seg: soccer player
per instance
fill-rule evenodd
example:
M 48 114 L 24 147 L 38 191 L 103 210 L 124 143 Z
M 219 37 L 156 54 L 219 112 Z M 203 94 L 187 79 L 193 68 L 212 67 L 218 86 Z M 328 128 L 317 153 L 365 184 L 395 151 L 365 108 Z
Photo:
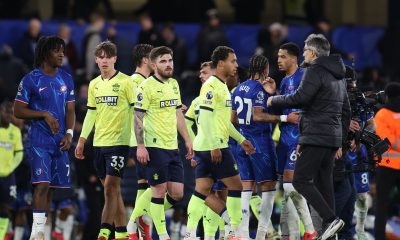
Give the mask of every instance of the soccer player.
M 134 119 L 135 127 L 135 133 L 137 141 L 137 158 L 140 163 L 146 166 L 146 177 L 151 187 L 151 200 L 149 210 L 160 239 L 163 240 L 170 239 L 166 229 L 165 214 L 165 209 L 164 204 L 173 205 L 183 197 L 183 166 L 178 151 L 177 130 L 184 140 L 187 151 L 186 159 L 191 159 L 193 154 L 192 144 L 185 123 L 184 117 L 181 108 L 181 102 L 179 86 L 176 80 L 172 78 L 173 72 L 173 53 L 171 49 L 165 46 L 161 46 L 153 49 L 150 53 L 150 57 L 151 65 L 154 70 L 154 75 L 145 80 L 138 88 L 136 98 Z M 163 200 L 167 192 L 166 201 Z M 136 238 L 133 234 L 130 238 Z M 134 208 L 140 207 L 139 204 Z
M 16 182 L 14 172 L 15 168 L 20 164 L 23 158 L 23 148 L 20 129 L 11 123 L 13 112 L 13 103 L 5 100 L 0 106 L 0 152 L 1 158 L 0 162 L 1 166 L 0 171 L 0 193 L 1 191 L 0 200 L 0 239 L 4 239 L 7 232 L 10 219 L 10 210 L 11 204 L 17 199 Z
M 283 122 L 280 125 L 280 139 L 277 147 L 278 161 L 278 174 L 283 176 L 283 180 L 284 198 L 285 206 L 290 208 L 290 204 L 293 203 L 298 214 L 305 227 L 305 232 L 303 238 L 304 240 L 312 239 L 318 234 L 314 229 L 307 203 L 304 197 L 295 190 L 292 184 L 295 165 L 297 158 L 296 147 L 297 147 L 299 132 L 297 123 Z M 285 73 L 285 77 L 282 80 L 280 86 L 280 94 L 285 95 L 294 93 L 300 85 L 304 70 L 298 67 L 298 58 L 300 51 L 297 45 L 293 43 L 286 43 L 281 45 L 278 54 L 278 64 L 279 70 Z M 299 109 L 293 108 L 287 108 L 282 110 L 283 118 L 291 114 L 299 112 Z M 287 222 L 289 229 L 289 234 L 294 234 L 290 230 L 296 223 L 289 220 L 297 218 L 292 217 L 288 217 Z M 291 210 L 287 214 L 293 214 Z M 296 236 L 290 236 L 291 239 Z M 298 236 L 298 231 L 295 235 Z
M 94 147 L 94 161 L 97 174 L 101 181 L 104 187 L 105 202 L 102 214 L 101 227 L 98 237 L 99 240 L 107 240 L 115 224 L 115 239 L 124 239 L 128 238 L 126 227 L 125 209 L 121 194 L 120 183 L 129 153 L 130 134 L 132 125 L 131 121 L 132 107 L 134 103 L 134 92 L 135 86 L 132 78 L 118 71 L 114 68 L 117 58 L 117 50 L 116 45 L 108 41 L 98 44 L 94 53 L 96 63 L 100 70 L 101 74 L 90 82 L 89 86 L 88 101 L 87 105 L 88 109 L 83 125 L 81 134 L 75 152 L 76 159 L 83 159 L 84 144 L 94 125 L 95 131 L 93 143 Z
M 276 169 L 275 165 L 276 161 L 276 156 L 274 143 L 272 139 L 272 127 L 270 122 L 280 122 L 280 116 L 270 114 L 271 110 L 266 108 L 265 100 L 267 96 L 275 93 L 275 84 L 273 80 L 268 77 L 269 69 L 268 59 L 261 55 L 255 55 L 250 59 L 249 66 L 250 79 L 240 84 L 233 93 L 232 97 L 233 101 L 232 108 L 232 121 L 236 123 L 240 126 L 241 133 L 255 146 L 256 152 L 249 157 L 243 150 L 239 150 L 236 158 L 242 182 L 243 190 L 241 194 L 242 202 L 242 222 L 240 232 L 241 238 L 249 239 L 249 206 L 253 191 L 257 182 L 262 193 L 258 228 L 256 238 L 259 240 L 264 239 L 268 230 L 268 222 L 272 213 L 276 190 L 275 188 L 277 177 Z M 266 90 L 264 90 L 263 82 L 266 86 Z M 269 81 L 269 83 L 264 82 Z
M 205 239 L 215 239 L 215 234 L 219 225 L 220 229 L 220 234 L 222 237 L 225 235 L 224 228 L 225 223 L 221 217 L 208 207 L 203 210 L 203 223 Z M 188 110 L 186 111 L 185 118 L 186 123 L 191 139 L 195 139 L 195 135 L 191 127 L 196 123 L 196 119 L 198 118 L 200 96 L 197 96 L 192 102 Z M 215 70 L 212 65 L 212 61 L 201 63 L 199 78 L 202 84 L 209 78 L 212 76 Z M 219 179 L 213 184 L 211 194 L 214 194 L 222 200 L 226 202 L 226 193 L 227 195 L 226 187 Z M 197 218 L 191 218 L 191 211 L 188 212 L 189 217 L 187 222 L 187 226 L 186 230 L 189 236 L 192 232 L 196 232 L 197 227 L 199 222 Z M 196 160 L 196 155 L 192 161 L 192 166 L 195 167 L 197 163 Z M 195 202 L 195 198 L 190 198 L 194 200 Z M 190 201 L 188 205 L 191 205 Z M 192 236 L 193 239 L 196 236 Z M 189 209 L 192 210 L 193 208 Z
M 231 237 L 234 238 L 238 237 L 238 230 L 241 220 L 241 201 L 240 196 L 242 188 L 236 166 L 232 156 L 228 149 L 228 140 L 230 136 L 237 140 L 248 154 L 252 154 L 254 151 L 252 144 L 241 135 L 235 128 L 230 121 L 231 109 L 231 96 L 226 84 L 227 77 L 234 75 L 238 67 L 237 60 L 234 50 L 225 46 L 219 46 L 213 52 L 211 57 L 213 66 L 215 67 L 215 74 L 206 81 L 201 88 L 200 95 L 199 113 L 197 121 L 198 131 L 194 141 L 194 149 L 199 160 L 195 170 L 196 178 L 196 188 L 187 211 L 191 213 L 190 218 L 199 219 L 202 217 L 204 203 L 221 216 L 231 225 Z M 228 187 L 228 195 L 226 204 L 214 195 L 210 194 L 210 190 L 212 185 L 216 179 L 220 179 Z M 195 236 L 195 231 L 188 232 L 187 238 L 191 238 Z
M 34 65 L 35 69 L 29 73 L 21 80 L 15 100 L 14 115 L 18 118 L 31 120 L 28 136 L 30 145 L 28 153 L 31 159 L 31 176 L 34 187 L 33 200 L 33 218 L 31 238 L 36 239 L 44 239 L 44 227 L 47 218 L 46 214 L 49 209 L 51 201 L 51 193 L 50 188 L 59 187 L 69 188 L 70 187 L 68 150 L 71 144 L 75 120 L 75 111 L 74 88 L 72 76 L 60 69 L 64 55 L 65 44 L 63 40 L 57 37 L 51 36 L 40 38 L 36 46 L 35 51 Z
M 149 77 L 152 71 L 150 64 L 149 56 L 150 52 L 153 48 L 153 46 L 148 44 L 137 44 L 133 49 L 133 63 L 136 68 L 134 73 L 132 74 L 132 78 L 134 82 L 136 88 L 147 78 Z M 147 182 L 145 174 L 146 172 L 145 167 L 137 161 L 136 156 L 136 146 L 137 146 L 134 128 L 132 119 L 132 123 L 130 143 L 130 150 L 131 154 L 136 161 L 135 168 L 136 166 L 136 171 L 138 187 L 136 197 L 135 206 L 137 205 L 140 197 L 146 190 L 151 191 Z M 145 240 L 151 239 L 151 227 L 152 223 L 150 218 L 145 215 L 144 216 L 140 216 L 137 220 L 141 227 L 139 228 L 141 231 L 141 237 Z M 131 219 L 130 217 L 130 221 L 136 221 L 136 219 Z M 131 116 L 133 117 L 133 113 Z

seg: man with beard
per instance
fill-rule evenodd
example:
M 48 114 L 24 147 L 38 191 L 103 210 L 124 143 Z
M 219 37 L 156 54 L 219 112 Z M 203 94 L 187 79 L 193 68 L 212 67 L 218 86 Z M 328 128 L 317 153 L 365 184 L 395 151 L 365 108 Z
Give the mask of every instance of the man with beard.
M 189 136 L 186 126 L 184 116 L 180 108 L 182 107 L 179 86 L 176 80 L 172 78 L 173 72 L 173 67 L 172 50 L 165 46 L 161 46 L 153 49 L 150 53 L 150 57 L 151 65 L 154 71 L 154 75 L 145 80 L 137 89 L 134 118 L 134 125 L 137 144 L 137 159 L 141 164 L 146 165 L 146 177 L 151 188 L 151 201 L 142 196 L 135 208 L 150 209 L 149 214 L 152 218 L 160 239 L 165 240 L 170 239 L 166 229 L 165 213 L 165 209 L 172 206 L 183 197 L 183 166 L 179 156 L 177 134 L 178 130 L 184 140 L 187 151 L 186 159 L 191 159 L 193 155 L 192 142 Z M 130 239 L 138 239 L 133 234 Z M 132 220 L 129 224 L 135 224 Z M 151 206 L 146 208 L 146 204 Z M 131 225 L 127 227 L 131 230 Z
M 101 74 L 90 82 L 89 86 L 88 101 L 87 105 L 88 109 L 82 128 L 82 132 L 75 150 L 75 156 L 78 160 L 84 158 L 83 152 L 85 143 L 94 125 L 95 131 L 93 143 L 94 147 L 94 163 L 98 176 L 104 187 L 105 202 L 102 215 L 101 224 L 101 228 L 98 236 L 98 240 L 107 240 L 115 224 L 115 239 L 126 239 L 128 236 L 126 226 L 125 209 L 121 194 L 120 186 L 121 178 L 128 159 L 129 152 L 130 134 L 132 123 L 132 107 L 134 104 L 134 96 L 133 91 L 135 87 L 134 83 L 130 77 L 118 71 L 114 68 L 117 58 L 117 50 L 115 44 L 106 41 L 98 44 L 94 52 L 96 62 L 100 70 Z
M 31 120 L 29 130 L 28 137 L 30 144 L 28 152 L 31 160 L 31 168 L 32 184 L 34 185 L 33 204 L 33 224 L 31 235 L 31 239 L 44 239 L 44 226 L 46 222 L 51 200 L 51 193 L 50 188 L 58 187 L 69 188 L 70 186 L 68 149 L 70 149 L 75 121 L 75 105 L 73 80 L 71 75 L 60 69 L 64 55 L 65 44 L 63 40 L 57 37 L 52 36 L 40 38 L 35 49 L 34 70 L 29 73 L 21 80 L 15 100 L 15 106 L 14 115 L 18 118 Z

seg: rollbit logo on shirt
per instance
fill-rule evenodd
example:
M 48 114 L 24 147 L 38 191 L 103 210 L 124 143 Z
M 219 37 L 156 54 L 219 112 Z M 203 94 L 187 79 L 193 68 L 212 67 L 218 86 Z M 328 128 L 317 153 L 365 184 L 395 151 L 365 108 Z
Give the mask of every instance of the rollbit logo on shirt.
M 96 99 L 96 104 L 100 104 L 105 103 L 109 106 L 116 106 L 118 102 L 118 96 L 101 96 L 103 97 L 98 97 L 94 98 Z

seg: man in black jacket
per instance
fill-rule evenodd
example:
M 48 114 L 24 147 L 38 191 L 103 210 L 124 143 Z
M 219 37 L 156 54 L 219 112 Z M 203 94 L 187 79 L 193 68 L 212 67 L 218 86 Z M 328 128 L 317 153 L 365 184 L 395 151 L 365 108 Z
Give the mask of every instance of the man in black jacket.
M 311 34 L 306 40 L 303 54 L 306 63 L 310 64 L 304 74 L 298 90 L 294 94 L 270 97 L 267 102 L 268 106 L 287 108 L 294 107 L 301 108 L 299 130 L 300 134 L 299 141 L 300 146 L 294 174 L 293 184 L 296 190 L 303 195 L 323 219 L 323 229 L 318 239 L 326 240 L 335 235 L 345 225 L 342 220 L 336 217 L 334 209 L 333 170 L 335 156 L 340 157 L 342 142 L 346 137 L 350 122 L 350 107 L 346 90 L 346 83 L 343 79 L 345 75 L 345 67 L 341 58 L 335 55 L 329 56 L 330 50 L 330 45 L 327 39 L 320 34 Z

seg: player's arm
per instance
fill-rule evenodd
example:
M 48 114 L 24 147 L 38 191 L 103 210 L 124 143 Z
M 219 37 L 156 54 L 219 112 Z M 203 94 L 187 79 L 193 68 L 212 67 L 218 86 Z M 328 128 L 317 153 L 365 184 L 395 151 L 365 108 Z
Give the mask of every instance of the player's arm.
M 145 165 L 150 160 L 148 152 L 144 144 L 144 126 L 143 122 L 145 113 L 145 111 L 141 111 L 137 109 L 135 109 L 134 116 L 134 126 L 135 134 L 137 142 L 137 159 L 141 164 Z
M 73 135 L 73 131 L 75 124 L 75 117 L 76 119 L 75 112 L 75 101 L 68 101 L 66 105 L 66 129 L 67 129 L 66 133 L 60 143 L 61 147 L 60 150 L 64 151 L 69 150 L 70 147 L 72 142 Z
M 190 160 L 193 156 L 193 150 L 192 141 L 188 132 L 188 129 L 185 122 L 185 118 L 180 108 L 177 108 L 176 111 L 177 123 L 177 127 L 178 131 L 182 137 L 184 139 L 187 150 L 186 159 Z
M 231 137 L 239 143 L 240 143 L 243 149 L 247 155 L 253 154 L 255 150 L 253 145 L 252 145 L 250 141 L 246 140 L 244 136 L 240 134 L 232 123 L 229 123 L 228 129 L 229 133 L 230 138 Z
M 55 134 L 59 131 L 59 127 L 60 127 L 57 121 L 49 112 L 45 111 L 38 111 L 30 109 L 28 103 L 23 102 L 16 100 L 14 103 L 14 116 L 17 118 L 30 120 L 35 119 L 43 119 L 49 126 L 53 134 Z
M 195 119 L 194 121 L 194 119 L 190 119 L 185 116 L 185 122 L 188 132 L 189 135 L 191 140 L 193 141 L 195 137 L 195 136 L 194 132 L 192 128 L 194 124 Z
M 253 114 L 252 112 L 254 121 L 259 121 L 271 123 L 287 122 L 295 124 L 298 124 L 298 117 L 299 113 L 297 112 L 293 112 L 288 115 L 275 115 L 267 113 L 262 110 L 264 110 L 263 107 L 254 107 L 252 108 Z
M 185 121 L 188 132 L 191 139 L 193 141 L 195 137 L 194 131 L 193 131 L 192 127 L 195 123 L 196 119 L 194 107 L 195 109 L 195 105 L 193 100 L 190 106 L 186 112 L 185 117 Z

